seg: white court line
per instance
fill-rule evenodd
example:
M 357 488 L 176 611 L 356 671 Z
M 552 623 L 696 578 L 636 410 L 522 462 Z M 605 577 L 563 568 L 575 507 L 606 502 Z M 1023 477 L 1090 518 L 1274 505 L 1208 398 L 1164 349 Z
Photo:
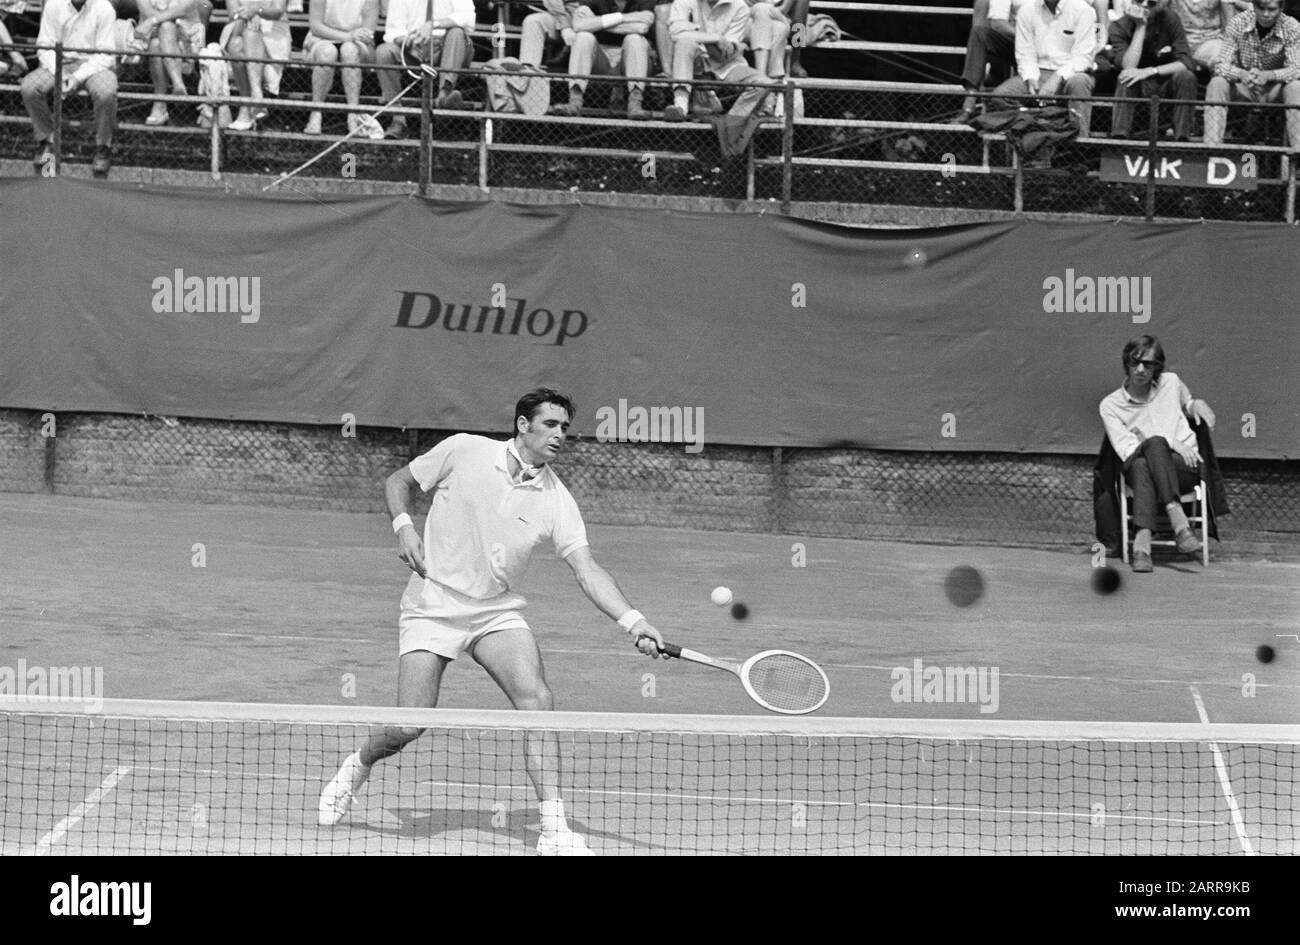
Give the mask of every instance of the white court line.
M 884 802 L 825 801 L 803 798 L 766 798 L 743 795 L 717 795 L 621 790 L 582 789 L 570 786 L 571 794 L 667 800 L 718 802 L 766 805 L 788 805 L 796 801 L 810 807 L 854 807 L 924 811 L 938 811 L 1066 819 L 1091 819 L 1095 814 L 1090 811 L 1069 811 L 924 804 L 908 804 Z M 270 772 L 242 772 L 232 775 L 219 769 L 158 766 L 137 766 L 141 771 L 212 776 L 225 774 L 232 782 L 247 778 L 296 781 L 311 781 L 303 776 Z M 525 785 L 484 784 L 473 782 L 420 781 L 416 784 L 449 789 L 473 789 L 493 793 L 524 793 L 531 796 L 532 788 Z M 1133 815 L 1106 813 L 1107 820 L 1173 825 L 1217 826 L 1220 821 L 1133 814 Z M 85 812 L 77 809 L 37 846 L 56 842 Z M 131 769 L 123 767 L 110 774 L 102 786 L 87 799 L 87 803 L 98 803 L 101 790 L 112 788 Z M 201 795 L 196 787 L 192 793 L 197 797 Z M 183 803 L 178 809 L 188 809 Z
M 61 840 L 91 809 L 97 806 L 106 795 L 115 789 L 118 783 L 130 773 L 132 769 L 126 766 L 116 767 L 87 798 L 79 804 L 35 845 L 31 850 L 26 851 L 21 855 L 28 856 L 48 855 L 51 845 Z
M 1083 682 L 1158 684 L 1182 686 L 1189 685 L 1185 679 L 1080 676 L 1000 672 L 1000 677 Z M 202 635 L 261 640 L 282 640 L 373 645 L 377 643 L 383 644 L 386 640 L 378 638 L 355 638 L 296 635 L 266 634 L 247 632 L 229 632 L 207 631 Z M 543 654 L 599 656 L 624 655 L 624 650 L 561 649 L 542 645 Z M 843 670 L 863 669 L 889 672 L 898 667 L 870 664 L 845 664 L 821 663 L 824 669 Z M 1255 688 L 1300 689 L 1300 684 L 1257 683 Z M 1199 685 L 1239 688 L 1240 682 L 1225 682 L 1201 681 Z
M 585 789 L 567 788 L 571 794 L 696 801 L 753 804 L 790 805 L 797 802 L 809 807 L 854 807 L 924 811 L 938 811 L 1070 819 L 1092 819 L 1094 815 L 1092 811 L 1068 811 L 945 805 L 880 802 L 824 801 L 800 798 L 762 798 L 743 795 L 712 795 L 659 792 Z M 1106 814 L 1107 819 L 1151 822 L 1159 824 L 1174 824 L 1208 826 L 1219 825 L 1219 821 L 1140 815 Z M 504 786 L 480 784 L 469 782 L 423 781 L 418 784 L 448 788 L 476 788 L 493 792 L 501 791 L 531 793 L 532 788 L 521 785 Z
M 1212 751 L 1217 775 L 1227 801 L 1238 839 L 1247 855 L 1256 855 L 1245 829 L 1244 821 L 1232 788 L 1221 752 L 1217 743 L 1211 742 L 1210 747 Z M 1196 685 L 1191 685 L 1190 689 L 1201 723 L 1209 725 L 1209 719 L 1202 699 Z

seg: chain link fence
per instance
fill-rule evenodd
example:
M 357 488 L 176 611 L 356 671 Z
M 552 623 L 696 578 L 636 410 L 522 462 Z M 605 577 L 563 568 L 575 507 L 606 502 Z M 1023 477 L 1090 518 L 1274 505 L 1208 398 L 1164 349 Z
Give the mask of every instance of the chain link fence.
M 696 81 L 687 122 L 664 121 L 662 112 L 674 99 L 668 79 L 648 79 L 643 97 L 649 120 L 627 119 L 626 79 L 592 76 L 578 116 L 495 112 L 488 107 L 490 80 L 516 75 L 480 67 L 455 71 L 464 100 L 451 109 L 431 108 L 440 78 L 398 66 L 363 68 L 359 105 L 345 103 L 338 76 L 325 102 L 312 102 L 310 62 L 242 59 L 249 65 L 283 67 L 277 95 L 262 99 L 158 95 L 152 90 L 146 53 L 120 66 L 119 127 L 114 146 L 115 177 L 162 168 L 199 172 L 216 185 L 263 188 L 310 181 L 340 190 L 387 183 L 426 193 L 435 185 L 459 185 L 486 193 L 497 188 L 740 199 L 780 204 L 883 205 L 1158 219 L 1177 218 L 1295 222 L 1295 155 L 1284 146 L 1286 105 L 1232 104 L 1223 146 L 1201 144 L 1203 107 L 1195 107 L 1192 141 L 1174 141 L 1169 123 L 1170 100 L 1137 103 L 1136 141 L 1111 138 L 1114 98 L 1092 98 L 1090 134 L 1039 147 L 1019 130 L 985 131 L 956 120 L 965 94 L 958 86 L 806 78 L 775 87 L 760 105 L 749 142 L 727 157 L 714 123 L 748 87 L 732 84 Z M 0 80 L 0 159 L 31 160 L 33 145 L 16 84 Z M 74 94 L 64 104 L 58 144 L 62 162 L 88 163 L 94 144 L 89 101 Z M 571 75 L 556 71 L 532 78 L 541 106 L 567 104 Z M 385 130 L 400 116 L 407 126 L 405 136 L 375 140 L 348 128 L 361 116 L 376 116 Z M 376 72 L 394 71 L 406 93 L 399 103 L 383 105 Z M 222 113 L 237 118 L 241 108 L 260 115 L 254 131 L 222 127 Z M 146 123 L 159 102 L 168 106 L 168 124 Z M 312 112 L 323 114 L 321 135 L 303 133 Z M 1008 103 L 986 92 L 977 96 L 991 109 Z M 211 129 L 198 126 L 209 109 L 217 119 Z
M 610 443 L 584 437 L 571 441 L 557 467 L 590 522 L 823 537 L 1090 549 L 1093 542 L 1092 457 L 993 453 L 933 453 L 856 449 L 710 445 L 693 455 L 672 444 Z M 451 431 L 332 427 L 143 416 L 0 410 L 0 490 L 148 501 L 208 502 L 378 513 L 384 511 L 384 478 L 434 445 Z M 1221 521 L 1219 554 L 1300 556 L 1300 461 L 1221 460 L 1233 513 Z

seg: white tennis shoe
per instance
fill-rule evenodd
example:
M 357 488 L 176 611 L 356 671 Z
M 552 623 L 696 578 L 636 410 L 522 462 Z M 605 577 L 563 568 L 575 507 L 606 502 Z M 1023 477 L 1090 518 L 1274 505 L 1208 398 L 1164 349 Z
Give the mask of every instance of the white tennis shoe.
M 538 854 L 544 856 L 595 856 L 594 852 L 589 848 L 582 836 L 566 828 L 566 829 L 552 833 L 543 833 L 540 838 L 537 847 Z
M 346 758 L 338 772 L 321 793 L 319 807 L 319 824 L 323 826 L 333 826 L 339 823 L 349 812 L 356 796 L 370 775 L 370 768 L 360 762 L 359 752 L 355 752 Z

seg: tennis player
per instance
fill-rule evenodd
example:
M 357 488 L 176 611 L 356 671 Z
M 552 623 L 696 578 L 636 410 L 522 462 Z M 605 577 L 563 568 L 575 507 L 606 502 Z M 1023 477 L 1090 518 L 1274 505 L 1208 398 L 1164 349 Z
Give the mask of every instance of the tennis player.
M 642 653 L 658 658 L 663 638 L 627 600 L 612 577 L 595 562 L 588 544 L 584 522 L 572 496 L 549 465 L 561 452 L 575 411 L 572 402 L 562 394 L 543 387 L 520 397 L 515 409 L 515 436 L 507 442 L 468 434 L 454 434 L 386 479 L 386 497 L 400 549 L 399 556 L 413 572 L 401 602 L 398 698 L 401 707 L 436 707 L 442 674 L 451 661 L 467 654 L 484 667 L 516 709 L 551 710 L 554 704 L 537 644 L 521 612 L 527 601 L 516 590 L 535 548 L 549 539 L 557 555 L 570 566 L 583 592 L 599 609 L 622 626 Z M 537 849 L 542 855 L 592 855 L 583 838 L 569 828 L 559 790 L 559 755 L 556 735 L 537 733 L 525 739 L 526 768 L 539 798 L 542 830 Z M 319 821 L 332 826 L 344 818 L 375 763 L 398 752 L 421 733 L 418 729 L 393 727 L 375 731 L 363 748 L 349 756 L 320 796 Z M 422 540 L 412 524 L 408 502 L 412 485 L 434 493 Z

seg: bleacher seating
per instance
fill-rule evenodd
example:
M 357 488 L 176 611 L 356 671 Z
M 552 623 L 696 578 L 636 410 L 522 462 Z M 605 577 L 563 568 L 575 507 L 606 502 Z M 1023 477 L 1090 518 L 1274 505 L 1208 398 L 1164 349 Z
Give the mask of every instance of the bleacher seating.
M 813 174 L 855 171 L 911 175 L 927 180 L 977 177 L 1014 179 L 1014 209 L 1020 210 L 1024 170 L 1014 149 L 999 135 L 980 135 L 971 126 L 948 124 L 964 91 L 955 81 L 964 47 L 951 41 L 969 28 L 970 8 L 946 3 L 856 3 L 849 0 L 812 0 L 811 10 L 840 17 L 846 38 L 804 51 L 810 78 L 794 82 L 805 102 L 802 115 L 764 119 L 745 163 L 744 196 L 754 198 L 760 177 L 781 171 Z M 603 107 L 603 95 L 592 95 L 579 117 L 485 115 L 482 90 L 466 82 L 466 104 L 458 112 L 438 112 L 439 129 L 430 145 L 437 153 L 478 152 L 478 185 L 487 189 L 491 154 L 641 160 L 647 155 L 670 162 L 700 163 L 712 128 L 704 119 L 685 123 L 631 122 Z M 272 107 L 281 121 L 254 133 L 219 131 L 212 136 L 214 150 L 225 140 L 227 156 L 236 146 L 242 159 L 257 152 L 257 141 L 274 150 L 293 144 L 319 149 L 321 140 L 296 133 L 309 102 L 306 63 L 295 53 L 295 77 Z M 498 0 L 472 31 L 476 70 L 490 57 L 517 53 L 520 21 L 528 11 L 528 0 Z M 122 135 L 203 135 L 194 126 L 144 127 L 139 110 L 155 98 L 146 71 L 123 74 Z M 1095 161 L 1100 148 L 1145 148 L 1145 142 L 1114 141 L 1106 137 L 1108 101 L 1099 100 L 1094 107 L 1094 136 L 1074 146 L 1083 155 L 1067 169 L 1071 177 L 1097 179 Z M 1268 178 L 1286 188 L 1286 220 L 1294 218 L 1294 170 L 1287 149 L 1274 142 L 1253 149 L 1277 159 Z M 373 72 L 367 72 L 360 109 L 371 113 L 381 105 Z M 391 154 L 417 147 L 417 140 L 354 143 L 358 149 L 380 149 Z M 306 12 L 288 14 L 296 51 L 309 28 Z M 3 107 L 0 135 L 26 122 L 20 108 Z M 19 36 L 34 37 L 40 3 L 30 0 Z M 213 40 L 227 21 L 224 2 L 218 0 L 208 25 Z M 16 103 L 16 82 L 0 77 L 0 95 Z M 668 88 L 653 83 L 649 95 L 662 107 Z M 339 116 L 347 111 L 340 94 L 333 94 L 328 108 Z M 419 115 L 413 98 L 403 103 L 405 115 Z M 564 74 L 553 72 L 557 102 Z M 1241 150 L 1250 146 L 1229 143 L 1223 151 Z M 781 185 L 783 200 L 791 193 L 789 181 Z M 213 153 L 214 173 L 221 162 Z

